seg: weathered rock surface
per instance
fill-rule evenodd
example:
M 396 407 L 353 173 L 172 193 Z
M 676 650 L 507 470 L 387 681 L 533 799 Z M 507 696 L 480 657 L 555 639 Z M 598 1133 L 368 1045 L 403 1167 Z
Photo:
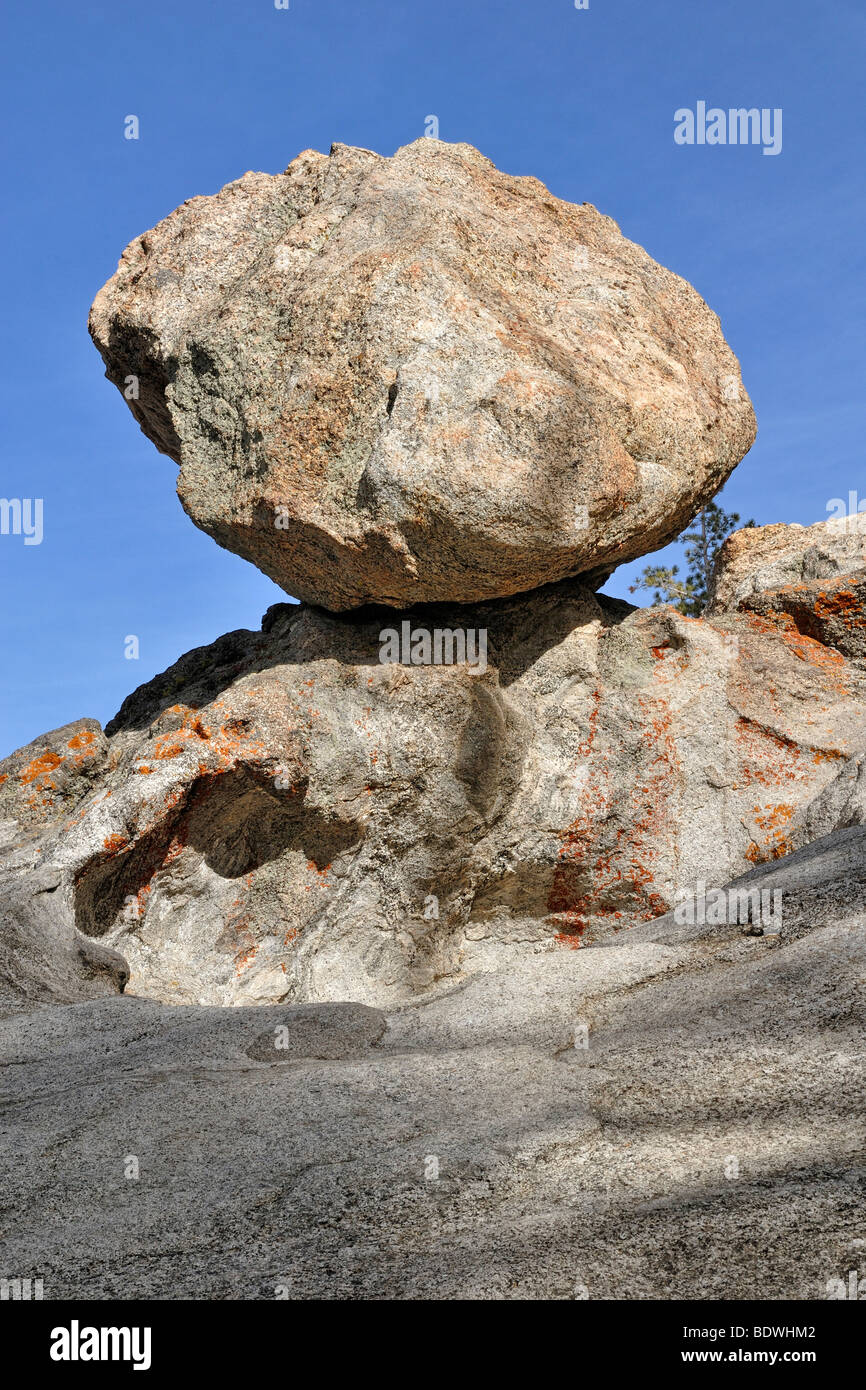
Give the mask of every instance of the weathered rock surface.
M 850 759 L 815 799 L 807 804 L 798 815 L 791 836 L 792 845 L 798 850 L 834 831 L 866 824 L 866 752 Z
M 64 878 L 58 867 L 42 866 L 12 851 L 11 862 L 26 863 L 27 873 L 9 878 L 9 863 L 0 882 L 0 1015 L 26 1010 L 37 1002 L 68 1003 L 122 992 L 130 976 L 126 961 L 115 951 L 78 931 L 73 916 L 54 900 Z M 0 854 L 7 847 L 0 843 Z
M 49 820 L 68 811 L 85 798 L 93 788 L 103 765 L 107 742 L 99 722 L 93 719 L 81 719 L 39 737 L 3 760 L 0 775 L 0 826 L 4 821 L 15 822 L 22 828 L 32 827 L 37 831 Z
M 131 696 L 110 726 L 97 782 L 84 782 L 75 804 L 46 801 L 42 832 L 12 824 L 0 870 L 8 895 L 25 894 L 32 865 L 60 876 L 50 900 L 69 942 L 79 933 L 121 954 L 131 969 L 130 991 L 174 1002 L 220 1004 L 349 999 L 384 1007 L 444 981 L 592 941 L 666 912 L 679 890 L 704 879 L 717 884 L 794 849 L 811 806 L 832 799 L 817 815 L 822 833 L 842 816 L 828 789 L 866 748 L 866 669 L 794 629 L 743 612 L 690 621 L 670 609 L 639 610 L 566 580 L 532 595 L 466 608 L 417 608 L 405 616 L 384 608 L 340 617 L 308 606 L 276 605 L 258 633 L 237 631 L 191 654 Z M 381 664 L 381 632 L 405 618 L 414 632 L 470 627 L 487 632 L 485 671 L 467 666 Z M 29 762 L 17 755 L 0 769 L 11 788 Z
M 534 178 L 506 176 L 470 146 L 420 139 L 389 158 L 338 144 L 328 156 L 306 150 L 279 176 L 249 173 L 211 197 L 194 197 L 127 248 L 116 273 L 94 301 L 90 327 L 112 380 L 155 445 L 181 464 L 178 493 L 191 519 L 224 546 L 249 559 L 290 593 L 340 611 L 366 603 L 467 602 L 514 594 L 580 572 L 598 581 L 614 567 L 671 541 L 725 480 L 754 440 L 754 416 L 716 316 L 686 282 L 657 264 L 593 206 L 563 203 Z
M 125 997 L 36 1011 L 0 1029 L 5 1099 L 0 1121 L 0 1219 L 6 1271 L 44 1279 L 45 1298 L 274 1299 L 826 1299 L 834 1281 L 863 1266 L 864 967 L 866 963 L 866 837 L 855 828 L 749 875 L 785 895 L 782 935 L 745 937 L 737 926 L 682 928 L 663 918 L 599 948 L 529 957 L 383 1014 L 353 1005 L 221 1009 L 166 1005 Z
M 807 526 L 777 525 L 739 530 L 726 540 L 717 559 L 710 613 L 718 613 L 734 609 L 751 612 L 786 624 L 852 658 L 866 659 L 866 512 Z

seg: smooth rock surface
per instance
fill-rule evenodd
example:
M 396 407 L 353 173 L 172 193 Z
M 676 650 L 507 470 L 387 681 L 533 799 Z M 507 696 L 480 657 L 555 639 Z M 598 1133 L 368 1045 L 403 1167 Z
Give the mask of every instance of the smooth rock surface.
M 124 958 L 106 945 L 78 931 L 74 917 L 56 898 L 64 879 L 58 867 L 43 866 L 19 853 L 10 856 L 0 880 L 0 1016 L 28 1009 L 36 1002 L 64 1003 L 121 993 L 129 979 L 129 968 Z M 27 865 L 24 874 L 9 875 L 10 862 L 19 867 L 22 861 Z
M 716 316 L 687 282 L 660 266 L 593 207 L 564 203 L 533 178 L 504 175 L 474 148 L 423 138 L 387 157 L 338 144 L 328 156 L 306 150 L 280 175 L 248 173 L 213 196 L 193 198 L 131 244 L 92 308 L 90 328 L 108 370 L 146 434 L 181 465 L 177 491 L 191 519 L 222 545 L 252 561 L 291 594 L 340 611 L 371 602 L 475 601 L 521 592 L 578 572 L 598 582 L 616 566 L 671 541 L 722 484 L 755 439 L 754 415 Z
M 799 814 L 791 836 L 793 847 L 800 849 L 836 830 L 846 829 L 866 824 L 866 754 L 859 754 L 843 764 L 836 775 L 813 801 L 809 802 Z
M 826 1299 L 832 1282 L 863 1266 L 864 966 L 864 831 L 853 829 L 755 873 L 785 892 L 782 936 L 744 936 L 738 926 L 683 930 L 664 920 L 636 929 L 608 947 L 527 958 L 387 1012 L 333 1004 L 229 1010 L 165 1005 L 126 997 L 36 1011 L 0 1025 L 5 1102 L 0 1118 L 0 1210 L 4 1271 L 44 1279 L 45 1297 L 196 1299 Z

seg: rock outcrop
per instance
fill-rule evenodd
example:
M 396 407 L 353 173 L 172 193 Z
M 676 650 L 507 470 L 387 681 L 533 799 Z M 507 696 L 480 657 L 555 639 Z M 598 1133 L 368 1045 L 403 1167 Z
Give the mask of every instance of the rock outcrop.
M 615 939 L 609 948 L 543 955 L 436 990 L 387 1014 L 349 1004 L 228 1009 L 165 1005 L 127 997 L 61 1007 L 4 1023 L 0 1039 L 5 1101 L 0 1122 L 0 1206 L 7 1270 L 42 1276 L 46 1299 L 690 1299 L 823 1300 L 863 1262 L 864 967 L 866 963 L 866 837 L 851 829 L 749 876 L 783 893 L 782 935 L 744 935 L 738 926 L 679 927 L 668 917 Z M 125 1180 L 126 1155 L 137 1159 L 136 1181 Z
M 180 463 L 178 494 L 191 519 L 224 546 L 249 559 L 291 594 L 340 611 L 366 603 L 469 602 L 514 594 L 581 572 L 597 583 L 615 566 L 670 542 L 717 491 L 754 440 L 754 415 L 716 316 L 686 282 L 660 266 L 593 207 L 559 201 L 536 179 L 506 176 L 470 146 L 424 138 L 387 157 L 337 144 L 329 156 L 305 151 L 279 176 L 249 173 L 212 197 L 194 197 L 127 248 L 116 273 L 94 302 L 90 326 L 111 378 L 156 446 Z
M 718 883 L 794 849 L 804 816 L 866 747 L 866 670 L 788 626 L 743 612 L 690 620 L 669 609 L 639 610 L 564 580 L 532 595 L 463 608 L 378 609 L 340 617 L 309 606 L 276 605 L 258 633 L 237 631 L 191 654 L 130 696 L 99 742 L 101 771 L 72 802 L 44 797 L 42 831 L 31 825 L 30 750 L 0 765 L 9 816 L 17 794 L 26 811 L 5 876 L 23 883 L 31 863 L 60 875 L 54 910 L 66 912 L 67 928 L 122 954 L 131 972 L 130 991 L 176 1002 L 217 1004 L 349 999 L 384 1007 L 434 985 L 544 952 L 593 943 L 669 910 L 677 892 L 702 879 Z M 382 663 L 403 623 L 423 657 L 424 634 L 466 633 L 480 660 L 447 665 Z M 821 831 L 834 828 L 831 811 L 820 814 Z M 44 746 L 67 747 L 67 729 Z
M 93 790 L 104 762 L 107 743 L 99 722 L 93 719 L 80 719 L 42 736 L 3 759 L 0 774 L 0 826 L 7 822 L 18 828 L 41 828 L 45 823 L 69 812 Z
M 728 538 L 717 556 L 710 613 L 739 609 L 780 622 L 852 658 L 866 659 L 866 513 L 856 513 L 806 527 L 795 525 L 775 525 L 741 529 Z

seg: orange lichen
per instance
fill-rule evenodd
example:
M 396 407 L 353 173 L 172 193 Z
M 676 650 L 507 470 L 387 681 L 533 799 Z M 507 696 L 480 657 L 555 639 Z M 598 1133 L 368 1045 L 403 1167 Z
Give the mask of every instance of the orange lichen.
M 847 755 L 840 750 L 827 750 L 815 749 L 813 752 L 813 761 L 815 765 L 819 765 L 825 762 L 831 762 L 846 761 Z
M 756 823 L 765 836 L 762 846 L 753 840 L 746 851 L 746 857 L 753 863 L 763 862 L 780 858 L 792 852 L 793 846 L 786 828 L 790 825 L 795 811 L 794 806 L 788 803 L 780 803 L 776 805 L 752 807 Z
M 67 744 L 68 748 L 75 751 L 90 749 L 96 739 L 93 732 L 89 730 L 83 730 L 69 740 Z
M 325 889 L 329 888 L 331 884 L 328 876 L 332 868 L 332 864 L 327 864 L 321 868 L 311 859 L 307 864 L 307 869 L 316 876 L 317 880 L 316 885 L 305 885 L 304 892 L 310 892 L 311 886 L 315 886 Z
M 560 944 L 574 950 L 579 948 L 581 944 L 581 936 L 584 926 L 581 927 L 579 932 L 570 934 L 565 932 L 555 933 L 554 940 Z
M 158 737 L 151 759 L 155 761 L 171 760 L 206 743 L 212 759 L 224 766 L 215 768 L 214 772 L 224 771 L 236 766 L 240 754 L 245 760 L 265 758 L 265 748 L 260 742 L 253 742 L 243 726 L 243 722 L 235 717 L 226 718 L 215 731 L 204 724 L 197 710 L 176 706 L 170 711 L 182 715 L 181 727 Z M 200 777 L 209 774 L 209 765 L 199 761 L 198 770 Z M 225 708 L 224 702 L 218 700 L 212 708 Z
M 166 851 L 162 864 L 163 868 L 167 867 L 179 857 L 186 845 L 186 829 L 183 825 L 177 834 L 173 836 Z
M 54 785 L 49 776 L 64 760 L 61 756 L 51 750 L 47 750 L 31 761 L 19 774 L 19 779 L 22 785 L 28 785 L 35 782 L 39 779 L 48 779 L 43 785 L 53 787 Z
M 635 768 L 635 782 L 627 796 L 626 824 L 614 825 L 607 786 L 610 780 L 607 754 L 594 750 L 602 691 L 596 690 L 588 733 L 579 750 L 584 760 L 595 752 L 592 778 L 583 786 L 581 811 L 561 835 L 560 850 L 546 909 L 560 929 L 555 938 L 560 943 L 575 947 L 592 919 L 618 925 L 626 915 L 644 921 L 664 913 L 670 905 L 655 883 L 661 833 L 672 817 L 671 800 L 679 787 L 680 765 L 672 732 L 670 711 L 664 696 L 646 695 L 635 697 L 643 723 L 639 734 L 644 751 Z
M 140 888 L 135 895 L 136 907 L 136 917 L 139 919 L 143 918 L 146 910 L 146 901 L 152 890 L 152 885 L 149 883 Z
M 163 736 L 158 741 L 156 746 L 150 757 L 157 761 L 164 760 L 169 760 L 179 756 L 185 751 L 185 745 L 181 742 L 172 742 L 168 741 L 168 736 Z
M 591 752 L 597 732 L 597 724 L 601 708 L 602 686 L 595 686 L 592 697 L 593 704 L 590 712 L 587 738 L 578 747 L 578 755 L 583 758 L 588 757 Z
M 111 853 L 115 853 L 123 849 L 128 845 L 128 838 L 116 832 L 110 835 L 103 840 L 103 847 L 106 852 Z
M 159 736 L 152 756 L 153 760 L 163 760 L 172 759 L 182 754 L 193 740 L 207 741 L 211 736 L 211 731 L 203 723 L 198 712 L 190 708 L 175 705 L 171 712 L 182 714 L 182 723 L 180 728 Z
M 253 944 L 237 952 L 235 957 L 236 975 L 240 976 L 242 972 L 250 966 L 255 958 L 258 950 L 258 944 Z
M 752 631 L 758 634 L 780 637 L 790 652 L 796 657 L 823 672 L 837 691 L 848 694 L 847 661 L 838 651 L 801 632 L 791 614 L 780 610 L 768 609 L 764 616 L 744 614 L 745 619 Z
M 840 750 L 824 750 L 801 746 L 792 739 L 764 726 L 755 720 L 741 716 L 737 719 L 733 732 L 739 751 L 739 765 L 733 785 L 734 790 L 755 785 L 780 789 L 811 781 L 814 775 L 811 769 L 818 763 L 844 760 L 846 754 Z

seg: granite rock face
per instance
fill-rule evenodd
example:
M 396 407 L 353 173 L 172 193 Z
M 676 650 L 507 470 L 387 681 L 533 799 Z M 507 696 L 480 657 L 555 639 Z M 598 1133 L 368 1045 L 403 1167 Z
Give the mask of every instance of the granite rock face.
M 0 1036 L 5 1101 L 0 1118 L 0 1207 L 7 1271 L 43 1278 L 45 1299 L 689 1299 L 824 1300 L 863 1263 L 864 974 L 866 943 L 864 831 L 855 828 L 750 873 L 749 880 L 783 893 L 782 933 L 746 936 L 738 926 L 678 926 L 670 917 L 644 925 L 602 949 L 546 953 L 433 991 L 386 1013 L 348 1003 L 217 1010 L 120 996 L 5 1020 Z M 138 1163 L 135 1181 L 125 1180 L 129 1155 Z
M 309 606 L 276 605 L 258 633 L 238 631 L 192 653 L 129 697 L 100 740 L 101 773 L 71 802 L 46 799 L 40 823 L 8 821 L 9 851 L 0 864 L 7 894 L 25 893 L 32 866 L 58 875 L 52 903 L 69 941 L 80 935 L 124 957 L 132 992 L 173 1002 L 239 1004 L 350 999 L 384 1008 L 429 988 L 532 956 L 598 942 L 670 909 L 679 891 L 702 880 L 718 883 L 795 849 L 808 808 L 826 793 L 833 805 L 820 814 L 820 834 L 836 825 L 831 786 L 866 747 L 866 670 L 810 637 L 747 612 L 689 620 L 670 609 L 633 609 L 568 579 L 531 595 L 479 605 L 333 615 Z M 383 661 L 406 627 L 406 662 L 444 632 L 466 634 L 475 663 L 409 664 Z M 15 755 L 0 767 L 9 806 L 31 758 Z M 67 730 L 45 745 L 68 745 Z
M 810 526 L 778 525 L 742 529 L 728 538 L 717 557 L 710 613 L 736 609 L 751 612 L 788 626 L 854 659 L 866 659 L 866 513 L 856 513 Z
M 6 822 L 38 829 L 45 821 L 68 811 L 84 799 L 96 783 L 103 764 L 107 743 L 100 724 L 95 719 L 81 719 L 41 736 L 4 759 L 0 779 L 0 827 Z
M 471 147 L 424 138 L 388 157 L 337 144 L 328 156 L 306 150 L 279 176 L 249 173 L 211 197 L 194 197 L 126 249 L 117 271 L 94 302 L 89 327 L 113 380 L 152 442 L 180 463 L 178 494 L 192 520 L 224 546 L 250 560 L 293 595 L 339 611 L 368 603 L 470 602 L 519 593 L 579 572 L 595 585 L 618 564 L 654 550 L 673 539 L 720 487 L 754 440 L 754 415 L 716 316 L 685 281 L 656 263 L 594 207 L 559 201 L 536 178 L 507 176 Z

